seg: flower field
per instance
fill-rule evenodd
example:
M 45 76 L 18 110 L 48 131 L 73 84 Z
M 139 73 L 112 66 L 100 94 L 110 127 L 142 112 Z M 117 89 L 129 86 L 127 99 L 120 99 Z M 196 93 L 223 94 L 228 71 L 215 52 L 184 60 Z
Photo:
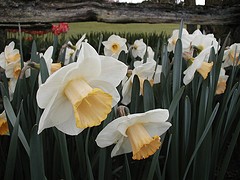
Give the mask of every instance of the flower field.
M 97 33 L 87 33 L 66 38 L 66 33 L 69 29 L 67 22 L 52 26 L 51 30 L 43 34 L 24 32 L 20 27 L 16 35 L 9 36 L 9 40 L 0 56 L 1 80 L 0 84 L 2 104 L 2 111 L 0 117 L 0 153 L 1 157 L 0 172 L 0 179 L 68 179 L 96 179 L 103 180 L 107 179 L 147 180 L 156 179 L 160 180 L 215 179 L 224 180 L 240 131 L 240 106 L 239 61 L 240 43 L 227 44 L 228 40 L 217 40 L 213 34 L 206 34 L 198 30 L 191 34 L 181 25 L 168 36 L 164 33 Z

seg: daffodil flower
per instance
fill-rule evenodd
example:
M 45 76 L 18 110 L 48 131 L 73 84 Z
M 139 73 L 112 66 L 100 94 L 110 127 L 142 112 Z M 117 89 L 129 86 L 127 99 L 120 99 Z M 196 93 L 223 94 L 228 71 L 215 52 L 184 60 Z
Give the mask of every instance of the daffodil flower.
M 134 44 L 132 45 L 132 49 L 131 51 L 134 58 L 139 57 L 140 57 L 142 60 L 146 52 L 146 47 L 147 47 L 145 43 L 144 44 L 143 39 L 139 39 L 141 40 L 135 40 Z
M 223 60 L 224 61 L 222 65 L 223 69 L 225 67 L 227 67 L 235 65 L 240 65 L 240 61 L 237 59 L 239 59 L 240 49 L 240 43 L 235 43 L 231 45 L 228 49 L 224 51 L 224 55 Z
M 229 76 L 224 73 L 226 73 L 225 69 L 221 68 L 218 81 L 217 85 L 216 92 L 215 94 L 219 95 L 224 93 L 226 89 L 226 83 L 228 79 Z
M 208 74 L 211 70 L 213 65 L 213 62 L 209 63 L 208 62 L 209 57 L 212 46 L 209 47 L 200 52 L 200 54 L 191 60 L 193 61 L 191 65 L 183 72 L 185 75 L 183 79 L 184 84 L 186 85 L 190 83 L 193 80 L 195 72 L 198 71 L 202 76 L 205 80 L 207 78 Z
M 140 91 L 143 96 L 143 84 L 144 80 L 149 80 L 152 85 L 160 82 L 160 75 L 162 71 L 162 67 L 159 65 L 157 65 L 157 68 L 155 72 L 156 62 L 156 61 L 152 59 L 147 59 L 149 60 L 145 63 L 142 62 L 144 61 L 137 61 L 133 64 L 136 66 L 132 71 L 131 75 L 123 84 L 122 95 L 123 97 L 121 102 L 126 105 L 130 103 L 131 102 L 131 98 L 132 86 L 134 75 L 137 75 L 140 81 Z
M 127 48 L 126 43 L 127 40 L 124 38 L 119 37 L 121 36 L 115 35 L 111 35 L 108 39 L 107 41 L 103 41 L 102 43 L 104 46 L 104 53 L 106 56 L 110 56 L 116 58 L 118 58 L 119 54 L 120 54 L 122 50 L 123 51 L 126 53 L 128 52 Z
M 4 52 L 1 53 L 0 58 L 0 65 L 5 71 L 6 77 L 9 78 L 9 90 L 10 100 L 12 99 L 15 88 L 17 81 L 18 78 L 21 72 L 21 65 L 20 58 L 20 54 L 18 49 L 14 49 L 16 43 L 12 42 L 10 44 L 5 47 Z M 30 69 L 29 69 L 25 72 L 25 76 L 28 77 L 30 76 Z
M 7 66 L 12 63 L 17 62 L 20 60 L 20 54 L 18 49 L 14 49 L 15 45 L 14 41 L 13 43 L 12 41 L 10 44 L 5 47 L 4 52 L 3 51 L 0 55 L 0 65 L 3 69 L 7 69 Z
M 0 135 L 9 135 L 9 131 L 6 115 L 4 110 L 0 115 Z
M 115 106 L 120 99 L 119 93 L 116 88 L 127 73 L 127 66 L 116 59 L 109 57 L 99 56 L 93 47 L 92 47 L 87 43 L 83 42 L 77 61 L 63 67 L 54 73 L 47 79 L 45 83 L 40 86 L 37 95 L 37 102 L 40 108 L 45 108 L 45 109 L 40 119 L 38 133 L 40 133 L 46 128 L 52 127 L 54 126 L 64 133 L 71 135 L 77 135 L 86 128 L 99 125 L 107 116 L 113 106 Z
M 143 113 L 133 114 L 125 116 L 120 117 L 114 120 L 107 125 L 98 135 L 96 139 L 97 145 L 102 148 L 109 146 L 113 144 L 116 144 L 113 149 L 111 153 L 111 157 L 123 154 L 132 152 L 133 154 L 132 158 L 135 160 L 139 160 L 147 158 L 152 155 L 158 150 L 161 145 L 160 136 L 168 130 L 172 123 L 166 122 L 169 116 L 169 113 L 167 109 L 156 109 Z
M 193 36 L 188 33 L 188 31 L 184 28 L 183 27 L 182 34 L 182 39 L 181 37 L 183 50 L 184 52 L 185 50 L 190 48 L 190 43 L 192 40 Z M 168 52 L 169 52 L 173 51 L 174 53 L 176 43 L 179 35 L 179 30 L 174 30 L 171 37 L 168 40 L 168 44 L 167 48 Z
M 220 48 L 220 47 L 213 34 L 208 34 L 206 35 L 202 34 L 199 30 L 198 32 L 200 33 L 196 33 L 195 32 L 194 37 L 191 42 L 191 46 L 197 49 L 198 54 L 205 49 L 211 46 L 212 47 L 214 47 L 215 53 L 217 53 L 219 48 Z

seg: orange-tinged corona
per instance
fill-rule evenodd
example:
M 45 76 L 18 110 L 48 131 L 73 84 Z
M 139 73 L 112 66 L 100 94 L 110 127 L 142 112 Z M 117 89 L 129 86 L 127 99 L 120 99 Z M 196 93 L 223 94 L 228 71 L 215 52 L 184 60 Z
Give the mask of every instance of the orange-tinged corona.
M 116 53 L 119 52 L 120 48 L 120 45 L 116 43 L 113 44 L 111 50 L 112 48 L 112 52 Z
M 205 62 L 203 62 L 201 67 L 198 69 L 196 70 L 202 75 L 203 79 L 206 79 L 208 75 L 208 74 L 211 70 L 213 65 L 213 62 L 209 63 Z
M 128 127 L 126 133 L 128 136 L 130 143 L 132 147 L 133 156 L 131 157 L 135 160 L 139 160 L 147 158 L 155 153 L 159 148 L 161 144 L 160 139 L 160 137 L 158 136 L 151 137 L 142 124 L 138 123 Z
M 0 135 L 5 135 L 9 134 L 9 130 L 7 120 L 2 118 L 0 118 Z
M 52 74 L 57 71 L 57 70 L 61 68 L 61 63 L 52 63 L 51 66 L 51 72 Z
M 98 88 L 94 88 L 90 87 L 88 83 L 81 79 L 77 79 L 69 82 L 66 87 L 65 86 L 64 92 L 67 97 L 72 104 L 77 127 L 80 128 L 84 128 L 96 126 L 101 124 L 102 121 L 106 119 L 107 115 L 110 113 L 112 104 L 112 96 L 109 94 Z

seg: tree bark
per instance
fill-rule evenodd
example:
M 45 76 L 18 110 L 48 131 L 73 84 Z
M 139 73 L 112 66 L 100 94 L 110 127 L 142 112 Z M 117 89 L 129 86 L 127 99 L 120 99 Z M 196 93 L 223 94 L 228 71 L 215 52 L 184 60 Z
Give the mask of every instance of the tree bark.
M 74 22 L 93 21 L 115 23 L 179 23 L 182 18 L 185 24 L 233 24 L 239 24 L 240 14 L 240 10 L 239 12 L 240 5 L 222 7 L 218 6 L 210 7 L 201 6 L 191 7 L 185 7 L 180 5 L 158 4 L 154 4 L 146 2 L 140 4 L 108 3 L 104 2 L 100 3 L 90 1 L 88 2 L 77 3 L 61 2 L 56 3 L 50 0 L 48 3 L 42 2 L 35 2 L 8 4 L 0 4 L 0 23 L 40 23 L 65 22 Z

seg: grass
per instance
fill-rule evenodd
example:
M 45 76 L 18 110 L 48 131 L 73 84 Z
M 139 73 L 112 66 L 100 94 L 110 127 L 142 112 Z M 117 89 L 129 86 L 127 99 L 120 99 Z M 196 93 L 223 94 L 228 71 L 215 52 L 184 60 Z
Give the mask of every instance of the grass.
M 134 33 L 155 33 L 159 34 L 162 32 L 166 32 L 166 34 L 171 35 L 172 31 L 179 28 L 179 24 L 158 24 L 138 23 L 121 24 L 111 23 L 91 22 L 82 22 L 78 23 L 69 23 L 70 31 L 69 29 L 68 36 L 70 36 L 84 33 L 97 32 L 104 32 L 121 33 L 125 32 Z

